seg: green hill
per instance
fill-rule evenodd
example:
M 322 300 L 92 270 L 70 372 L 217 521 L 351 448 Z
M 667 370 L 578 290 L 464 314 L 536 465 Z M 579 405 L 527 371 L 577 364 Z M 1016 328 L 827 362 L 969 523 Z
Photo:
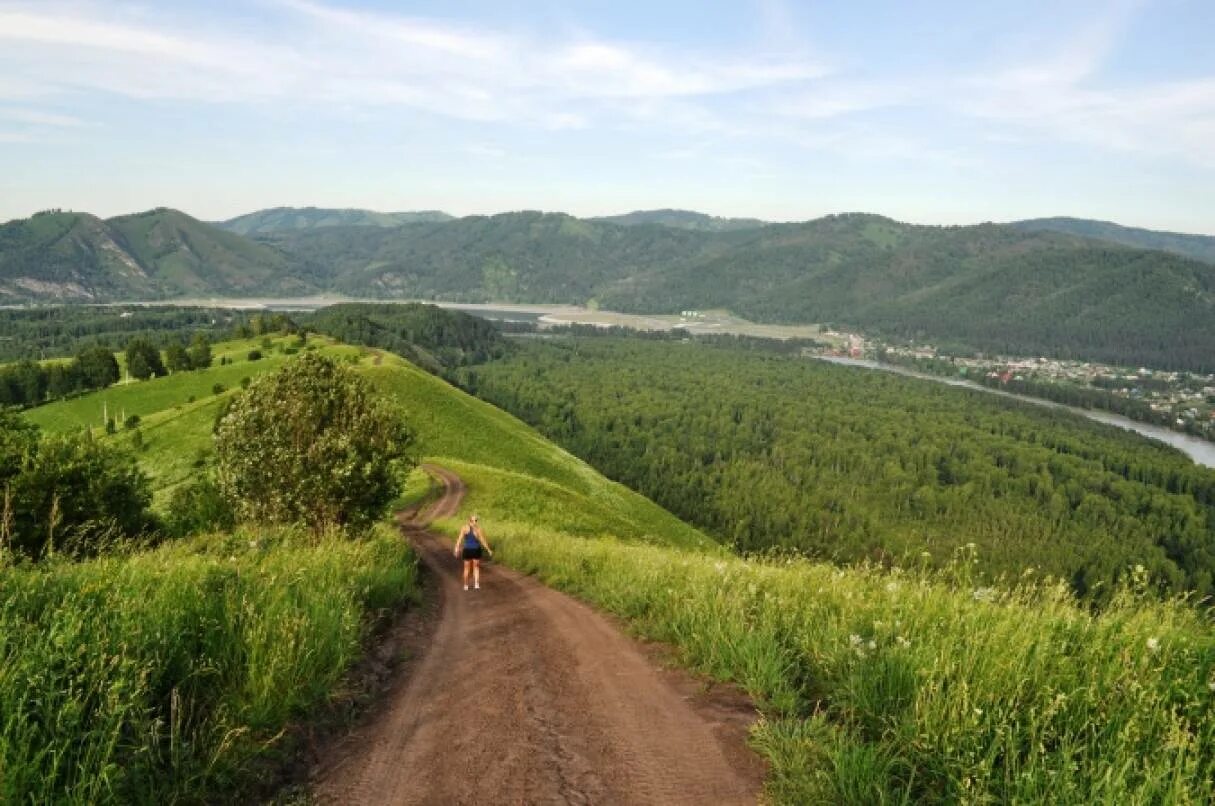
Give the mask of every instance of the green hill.
M 570 533 L 585 536 L 611 534 L 628 539 L 715 548 L 714 542 L 630 489 L 607 479 L 512 416 L 457 389 L 392 354 L 339 344 L 313 335 L 310 344 L 331 356 L 357 362 L 362 372 L 397 403 L 417 431 L 419 457 L 457 469 L 469 483 L 469 506 L 480 508 L 489 519 L 551 523 Z M 28 410 L 23 416 L 50 433 L 92 429 L 99 438 L 127 444 L 133 436 L 128 430 L 106 437 L 102 416 L 140 415 L 142 446 L 137 454 L 142 467 L 153 479 L 156 505 L 164 508 L 173 489 L 194 477 L 210 460 L 213 422 L 223 400 L 239 390 L 240 379 L 275 369 L 288 360 L 288 339 L 279 337 L 261 360 L 247 361 L 247 354 L 261 339 L 223 342 L 213 347 L 216 364 L 212 368 L 122 385 Z M 217 383 L 224 387 L 217 395 L 212 389 Z M 225 355 L 234 363 L 218 364 Z
M 284 255 L 269 247 L 215 228 L 175 210 L 161 208 L 143 213 L 104 220 L 86 214 L 50 212 L 0 225 L 0 293 L 14 301 L 66 302 L 158 299 L 186 295 L 233 296 L 256 293 L 299 294 L 316 290 L 311 284 L 294 276 Z
M 592 220 L 629 226 L 654 225 L 699 231 L 715 232 L 757 228 L 767 226 L 768 222 L 752 218 L 733 218 L 713 216 L 693 211 L 673 209 L 637 211 L 618 215 L 597 217 Z
M 1048 231 L 1074 235 L 1136 248 L 1166 251 L 1210 263 L 1215 263 L 1215 236 L 1188 234 L 1123 226 L 1111 222 L 1065 217 L 1051 217 L 1014 222 L 1013 226 L 1027 231 Z
M 310 229 L 339 226 L 360 226 L 393 227 L 408 223 L 426 223 L 447 221 L 454 218 L 443 212 L 434 210 L 387 213 L 361 209 L 343 209 L 308 207 L 278 207 L 257 211 L 216 223 L 217 227 L 242 235 L 257 235 L 286 230 Z

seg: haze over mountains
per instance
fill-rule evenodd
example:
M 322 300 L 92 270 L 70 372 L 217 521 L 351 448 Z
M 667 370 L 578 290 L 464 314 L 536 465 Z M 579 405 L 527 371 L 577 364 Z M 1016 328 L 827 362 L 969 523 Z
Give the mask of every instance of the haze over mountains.
M 521 212 L 453 219 L 435 211 L 385 214 L 372 211 L 276 208 L 211 225 L 174 210 L 162 209 L 105 220 L 81 213 L 48 212 L 0 226 L 0 294 L 8 303 L 144 300 L 205 296 L 288 296 L 334 291 L 355 297 L 432 299 L 472 302 L 590 303 L 622 311 L 666 313 L 692 308 L 725 308 L 756 321 L 837 323 L 891 335 L 953 342 L 991 351 L 1049 354 L 1200 370 L 1215 359 L 1215 265 L 1169 252 L 1124 245 L 1149 242 L 1203 256 L 1205 238 L 1118 228 L 1096 222 L 1050 219 L 1006 225 L 917 226 L 869 214 L 836 215 L 800 223 L 767 223 L 750 219 L 722 219 L 686 211 L 663 210 L 586 220 L 559 213 Z

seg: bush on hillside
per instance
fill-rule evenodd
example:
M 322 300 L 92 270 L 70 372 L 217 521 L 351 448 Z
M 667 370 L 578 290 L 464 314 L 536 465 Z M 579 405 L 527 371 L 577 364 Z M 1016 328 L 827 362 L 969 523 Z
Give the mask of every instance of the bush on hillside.
M 150 483 L 129 454 L 97 442 L 87 435 L 41 436 L 35 428 L 12 414 L 0 414 L 0 543 L 18 555 L 37 559 L 49 551 L 67 551 L 79 554 L 97 553 L 107 541 L 134 537 L 148 530 L 152 523 L 148 508 L 151 500 Z
M 260 377 L 235 399 L 216 429 L 217 481 L 239 518 L 276 523 L 304 523 L 316 529 L 332 525 L 362 528 L 377 519 L 397 494 L 413 437 L 397 413 L 374 394 L 368 384 L 354 372 L 316 354 L 306 354 L 275 373 Z
M 169 503 L 165 526 L 168 533 L 175 536 L 184 536 L 205 531 L 229 531 L 235 526 L 235 516 L 232 506 L 222 493 L 214 478 L 208 475 L 203 475 L 189 483 L 178 487 L 173 493 Z

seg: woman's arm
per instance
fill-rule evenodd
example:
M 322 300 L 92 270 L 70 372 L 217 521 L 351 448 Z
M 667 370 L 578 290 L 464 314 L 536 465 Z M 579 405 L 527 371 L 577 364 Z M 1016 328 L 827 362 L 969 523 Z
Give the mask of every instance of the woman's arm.
M 474 532 L 478 540 L 485 549 L 492 555 L 493 551 L 486 538 L 482 529 L 478 526 L 474 527 Z
M 460 548 L 462 540 L 462 534 L 458 533 L 456 537 L 455 542 L 453 548 L 453 556 L 458 557 L 460 556 Z

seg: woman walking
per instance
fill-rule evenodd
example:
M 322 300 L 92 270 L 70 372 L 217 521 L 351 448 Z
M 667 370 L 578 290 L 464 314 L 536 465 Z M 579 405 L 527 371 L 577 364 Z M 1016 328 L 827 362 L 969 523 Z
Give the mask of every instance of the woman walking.
M 463 559 L 463 585 L 466 592 L 469 588 L 469 578 L 471 572 L 475 590 L 480 588 L 479 581 L 480 561 L 483 554 L 483 550 L 492 556 L 493 552 L 486 539 L 484 534 L 479 525 L 478 516 L 474 514 L 462 529 L 453 548 L 453 555 Z

